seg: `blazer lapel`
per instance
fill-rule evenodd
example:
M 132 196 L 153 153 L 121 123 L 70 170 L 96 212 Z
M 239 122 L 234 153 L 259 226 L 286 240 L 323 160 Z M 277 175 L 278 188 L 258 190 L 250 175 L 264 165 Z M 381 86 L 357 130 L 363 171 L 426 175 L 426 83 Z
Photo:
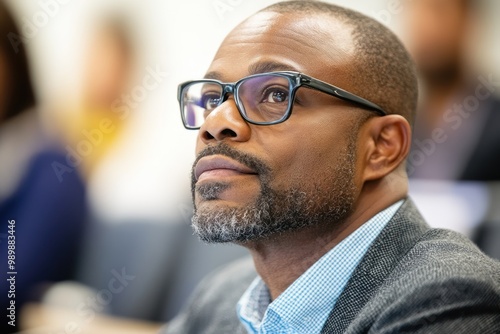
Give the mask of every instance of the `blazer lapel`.
M 414 246 L 417 241 L 429 228 L 410 199 L 407 199 L 372 244 L 353 274 L 330 314 L 323 328 L 322 333 L 343 333 L 362 308 L 373 295 L 384 280 L 395 267 L 403 256 Z

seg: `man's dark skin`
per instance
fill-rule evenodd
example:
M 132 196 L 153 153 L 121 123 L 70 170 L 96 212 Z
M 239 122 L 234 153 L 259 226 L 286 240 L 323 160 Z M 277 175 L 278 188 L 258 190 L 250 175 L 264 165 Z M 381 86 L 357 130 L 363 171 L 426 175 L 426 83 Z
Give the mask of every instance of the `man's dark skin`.
M 300 188 L 309 193 L 329 189 L 327 182 L 321 182 L 332 173 L 339 156 L 345 155 L 354 124 L 371 112 L 326 94 L 307 89 L 298 89 L 304 102 L 300 105 L 295 104 L 290 118 L 283 123 L 267 126 L 249 124 L 239 114 L 232 95 L 221 105 L 209 114 L 199 132 L 196 150 L 197 154 L 208 146 L 223 142 L 239 152 L 251 154 L 267 164 L 273 172 L 269 185 L 274 189 Z M 407 178 L 404 169 L 404 160 L 409 151 L 411 131 L 409 123 L 402 115 L 391 114 L 383 117 L 371 117 L 362 124 L 357 135 L 355 168 L 353 180 L 354 190 L 354 202 L 349 215 L 341 222 L 324 221 L 314 226 L 242 243 L 252 254 L 256 269 L 268 287 L 274 300 L 323 255 L 376 214 L 407 195 Z M 357 71 L 353 64 L 356 54 L 350 26 L 323 14 L 282 14 L 271 12 L 260 12 L 239 25 L 223 42 L 207 72 L 208 77 L 231 83 L 251 74 L 283 70 L 298 71 L 353 92 L 357 91 L 349 77 Z M 230 207 L 244 208 L 255 201 L 261 188 L 258 176 L 251 172 L 243 173 L 225 169 L 221 169 L 200 174 L 196 186 L 219 182 L 230 185 L 219 194 L 217 199 L 206 200 L 196 190 L 195 203 L 198 212 Z M 203 159 L 230 159 L 222 156 L 212 155 Z

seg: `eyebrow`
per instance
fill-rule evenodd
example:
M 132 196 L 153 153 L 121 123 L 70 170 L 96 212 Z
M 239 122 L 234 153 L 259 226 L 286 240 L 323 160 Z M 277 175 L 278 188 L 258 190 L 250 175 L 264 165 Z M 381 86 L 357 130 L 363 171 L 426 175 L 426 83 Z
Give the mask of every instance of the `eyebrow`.
M 249 75 L 263 73 L 279 71 L 291 71 L 300 72 L 296 68 L 292 66 L 287 64 L 274 61 L 266 61 L 264 62 L 260 62 L 249 65 L 248 70 Z M 223 81 L 223 76 L 220 72 L 212 71 L 207 73 L 204 77 L 206 79 L 213 79 Z

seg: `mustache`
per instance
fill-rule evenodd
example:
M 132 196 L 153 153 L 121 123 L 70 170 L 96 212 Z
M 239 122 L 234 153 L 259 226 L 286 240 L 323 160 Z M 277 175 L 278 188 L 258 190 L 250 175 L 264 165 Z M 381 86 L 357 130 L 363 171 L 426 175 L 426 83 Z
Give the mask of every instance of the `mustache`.
M 269 175 L 271 169 L 266 163 L 254 156 L 250 154 L 242 152 L 232 147 L 225 143 L 222 142 L 215 145 L 211 145 L 204 148 L 197 156 L 192 166 L 191 173 L 191 178 L 193 187 L 196 182 L 195 175 L 195 168 L 199 160 L 204 157 L 212 155 L 222 155 L 232 159 L 250 168 L 256 172 L 260 177 Z

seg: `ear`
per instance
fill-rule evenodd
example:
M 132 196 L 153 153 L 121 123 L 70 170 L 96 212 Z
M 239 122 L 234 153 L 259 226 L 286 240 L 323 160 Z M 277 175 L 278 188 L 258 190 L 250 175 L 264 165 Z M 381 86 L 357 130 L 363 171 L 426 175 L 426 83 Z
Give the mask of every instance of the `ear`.
M 411 141 L 411 128 L 407 120 L 403 117 L 399 115 L 389 115 L 382 117 L 374 117 L 370 119 L 363 125 L 362 142 L 368 144 L 362 147 L 364 160 L 363 163 L 363 181 L 378 180 L 389 174 L 401 165 L 402 165 L 410 149 Z

